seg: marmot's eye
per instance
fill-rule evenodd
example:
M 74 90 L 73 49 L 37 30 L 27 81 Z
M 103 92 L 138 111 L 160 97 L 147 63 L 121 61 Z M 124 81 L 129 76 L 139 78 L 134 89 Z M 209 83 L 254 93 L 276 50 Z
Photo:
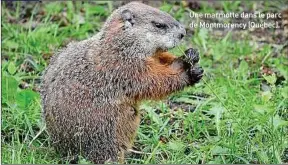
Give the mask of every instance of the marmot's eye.
M 152 24 L 156 27 L 161 29 L 165 29 L 169 27 L 165 24 L 163 23 L 160 23 L 152 21 Z

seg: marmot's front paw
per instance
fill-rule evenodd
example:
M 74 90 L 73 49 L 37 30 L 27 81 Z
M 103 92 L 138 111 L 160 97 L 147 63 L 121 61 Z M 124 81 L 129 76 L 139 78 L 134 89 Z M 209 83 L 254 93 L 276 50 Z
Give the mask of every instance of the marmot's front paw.
M 185 62 L 186 62 L 193 66 L 194 65 L 199 62 L 199 53 L 197 49 L 190 48 L 186 50 L 185 53 L 185 59 L 184 57 Z
M 191 84 L 194 84 L 200 81 L 202 77 L 204 72 L 203 68 L 198 65 L 195 65 L 190 68 L 189 69 L 187 72 L 188 72 L 189 80 Z
M 187 70 L 189 78 L 189 80 L 191 84 L 195 84 L 195 83 L 199 82 L 203 75 L 204 71 L 198 64 L 199 60 L 199 53 L 197 49 L 190 48 L 185 51 L 185 56 L 183 60 L 187 63 L 188 63 L 189 66 Z

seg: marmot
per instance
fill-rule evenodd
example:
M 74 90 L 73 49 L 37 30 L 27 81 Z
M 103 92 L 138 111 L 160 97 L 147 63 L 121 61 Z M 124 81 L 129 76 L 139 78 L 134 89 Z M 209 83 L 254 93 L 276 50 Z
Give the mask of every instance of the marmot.
M 198 65 L 192 65 L 166 51 L 176 46 L 186 33 L 183 26 L 168 14 L 157 9 L 137 2 L 131 2 L 119 8 L 113 12 L 97 35 L 89 39 L 83 41 L 71 43 L 51 58 L 49 66 L 43 74 L 41 92 L 43 111 L 48 132 L 55 148 L 62 156 L 76 157 L 81 155 L 95 163 L 104 163 L 108 160 L 117 161 L 120 154 L 123 159 L 123 152 L 131 147 L 140 119 L 138 108 L 140 101 L 146 99 L 158 99 L 180 90 L 187 86 L 192 85 L 201 79 L 203 71 Z M 197 57 L 191 57 L 193 63 L 197 63 L 199 59 L 198 54 Z M 186 53 L 191 53 L 191 48 Z

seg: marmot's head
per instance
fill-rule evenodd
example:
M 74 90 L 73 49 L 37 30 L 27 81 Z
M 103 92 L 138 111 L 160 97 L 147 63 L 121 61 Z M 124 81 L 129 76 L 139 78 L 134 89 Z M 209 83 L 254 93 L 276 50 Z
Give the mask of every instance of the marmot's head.
M 116 39 L 118 44 L 126 45 L 127 47 L 132 46 L 136 46 L 140 49 L 144 50 L 149 53 L 153 53 L 158 50 L 162 50 L 165 51 L 176 46 L 184 36 L 186 32 L 184 28 L 181 24 L 168 14 L 155 8 L 146 5 L 141 3 L 136 2 L 132 2 L 125 5 L 114 11 L 103 27 L 103 31 L 106 33 L 105 38 L 108 37 L 110 41 Z

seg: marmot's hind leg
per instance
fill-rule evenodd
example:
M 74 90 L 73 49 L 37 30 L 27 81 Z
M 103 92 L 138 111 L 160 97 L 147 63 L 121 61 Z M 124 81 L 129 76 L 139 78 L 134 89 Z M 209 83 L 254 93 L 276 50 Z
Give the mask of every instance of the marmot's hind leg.
M 103 164 L 107 161 L 117 162 L 118 154 L 118 147 L 116 137 L 116 126 L 115 119 L 112 119 L 112 116 L 108 114 L 105 116 L 101 116 L 98 114 L 100 117 L 98 121 L 91 121 L 89 124 L 81 137 L 81 149 L 80 153 L 88 160 L 91 160 L 93 163 L 98 164 Z M 102 120 L 104 121 L 106 122 L 102 122 Z
M 110 141 L 108 143 L 109 139 L 107 139 L 107 142 L 97 144 L 95 143 L 88 146 L 83 149 L 84 153 L 83 153 L 86 158 L 96 164 L 105 164 L 106 161 L 111 162 L 116 162 L 118 161 L 118 157 L 117 146 Z M 100 140 L 103 141 L 103 140 L 104 139 Z
M 68 144 L 70 143 L 64 140 L 63 141 L 64 137 L 63 139 L 54 144 L 53 144 L 55 149 L 57 153 L 61 155 L 61 159 L 59 163 L 60 164 L 68 164 L 66 163 L 73 164 L 78 164 L 79 158 L 79 152 L 76 147 L 75 147 Z M 65 148 L 61 148 L 61 146 L 68 146 Z M 68 147 L 69 146 L 71 147 Z

